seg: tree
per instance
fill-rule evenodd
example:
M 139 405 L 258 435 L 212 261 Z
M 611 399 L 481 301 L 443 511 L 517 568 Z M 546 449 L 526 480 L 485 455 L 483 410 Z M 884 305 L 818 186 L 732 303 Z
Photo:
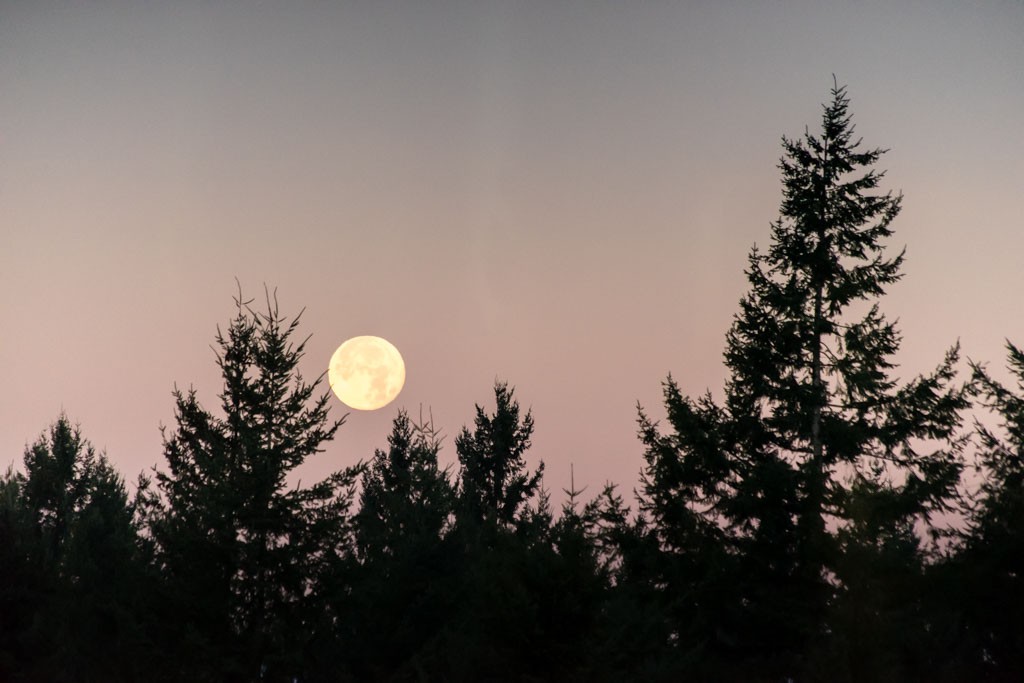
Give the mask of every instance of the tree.
M 486 523 L 509 528 L 521 517 L 527 502 L 538 492 L 544 468 L 543 462 L 532 475 L 526 469 L 524 454 L 529 449 L 534 425 L 532 414 L 528 411 L 521 421 L 519 405 L 507 383 L 497 382 L 494 388 L 496 407 L 495 413 L 489 417 L 481 406 L 476 406 L 475 430 L 471 433 L 465 426 L 455 441 L 460 466 L 460 480 L 459 497 L 468 518 L 480 523 Z
M 393 556 L 412 544 L 438 541 L 447 527 L 452 510 L 454 491 L 446 470 L 440 468 L 437 460 L 442 440 L 430 421 L 414 424 L 402 409 L 394 420 L 392 431 L 388 438 L 389 451 L 377 450 L 361 480 L 360 508 L 356 518 L 356 542 L 360 557 L 364 561 Z
M 133 680 L 142 673 L 144 644 L 137 607 L 141 597 L 141 568 L 136 551 L 137 531 L 123 481 L 108 462 L 63 415 L 24 453 L 25 475 L 9 472 L 0 483 L 0 535 L 6 556 L 1 564 L 5 575 L 0 583 L 0 610 L 3 614 L 3 649 L 8 651 L 0 657 L 0 678 L 19 680 Z
M 288 321 L 268 292 L 266 312 L 255 312 L 240 294 L 235 300 L 237 311 L 226 332 L 216 331 L 217 363 L 222 373 L 221 417 L 201 407 L 195 391 L 174 391 L 176 427 L 163 435 L 168 470 L 155 473 L 158 490 L 149 496 L 147 515 L 158 562 L 168 584 L 167 620 L 176 626 L 167 638 L 188 651 L 176 664 L 194 667 L 193 675 L 202 680 L 288 680 L 302 672 L 303 653 L 321 610 L 313 602 L 320 596 L 318 581 L 334 560 L 348 552 L 351 540 L 348 512 L 359 467 L 345 469 L 312 486 L 290 485 L 287 476 L 331 439 L 344 420 L 329 421 L 328 394 L 315 396 L 322 377 L 308 384 L 297 369 L 307 341 L 292 341 L 302 313 Z
M 497 409 L 490 415 L 477 404 L 474 429 L 463 428 L 455 442 L 460 465 L 454 523 L 446 536 L 450 563 L 449 583 L 452 604 L 430 649 L 431 661 L 426 663 L 427 678 L 443 680 L 519 680 L 542 674 L 548 662 L 546 637 L 548 620 L 543 586 L 550 547 L 547 534 L 552 519 L 540 487 L 543 464 L 533 473 L 528 472 L 524 458 L 534 428 L 531 413 L 522 416 L 512 388 L 499 381 L 494 388 Z
M 451 521 L 455 492 L 447 471 L 437 465 L 441 439 L 431 421 L 414 424 L 403 409 L 394 420 L 387 451 L 377 450 L 361 478 L 360 508 L 354 519 L 356 554 L 351 572 L 351 596 L 336 593 L 335 611 L 342 627 L 341 650 L 348 652 L 354 680 L 398 680 L 417 677 L 432 656 L 433 642 L 452 606 L 454 592 L 459 590 L 450 577 L 456 567 L 452 561 L 454 553 L 446 536 Z M 335 587 L 347 585 L 342 580 Z
M 1024 350 L 1007 341 L 1009 369 L 1016 383 L 1015 389 L 1007 387 L 994 379 L 982 364 L 972 363 L 973 377 L 982 402 L 999 420 L 998 427 L 977 422 L 979 469 L 983 475 L 978 503 L 969 519 L 970 525 L 966 546 L 957 563 L 957 574 L 969 617 L 967 635 L 976 641 L 975 663 L 978 679 L 1008 681 L 1024 679 L 1024 628 L 1019 617 L 1024 610 L 1024 461 Z
M 551 592 L 555 601 L 562 604 L 559 622 L 552 629 L 552 638 L 563 651 L 562 657 L 573 665 L 561 679 L 577 681 L 674 680 L 664 669 L 668 629 L 660 595 L 653 590 L 649 561 L 653 550 L 643 520 L 629 520 L 629 510 L 613 484 L 607 483 L 598 496 L 579 509 L 578 498 L 584 492 L 571 485 L 565 492 L 568 497 L 560 517 L 552 526 L 550 534 L 556 557 L 556 584 Z
M 891 537 L 911 542 L 918 561 L 916 538 L 906 530 L 951 506 L 961 470 L 960 412 L 968 405 L 964 388 L 955 384 L 956 346 L 934 372 L 901 385 L 892 376 L 900 336 L 876 302 L 899 277 L 904 253 L 887 258 L 884 242 L 899 211 L 903 196 L 877 192 L 883 173 L 872 168 L 885 150 L 863 150 L 855 139 L 845 88 L 835 85 L 824 111 L 820 137 L 807 132 L 800 140 L 783 139 L 783 200 L 767 252 L 752 249 L 746 274 L 750 286 L 726 339 L 725 363 L 730 373 L 723 406 L 707 395 L 696 400 L 684 396 L 671 376 L 664 387 L 670 434 L 665 434 L 641 411 L 641 436 L 647 451 L 641 500 L 667 557 L 671 598 L 708 623 L 698 656 L 718 657 L 724 667 L 740 658 L 750 675 L 786 676 L 811 667 L 807 653 L 833 649 L 831 664 L 842 667 L 875 654 L 867 642 L 828 646 L 827 610 L 836 601 L 856 604 L 870 586 L 845 564 L 866 543 L 881 552 Z M 868 507 L 875 536 L 855 531 Z M 701 598 L 703 609 L 686 596 Z

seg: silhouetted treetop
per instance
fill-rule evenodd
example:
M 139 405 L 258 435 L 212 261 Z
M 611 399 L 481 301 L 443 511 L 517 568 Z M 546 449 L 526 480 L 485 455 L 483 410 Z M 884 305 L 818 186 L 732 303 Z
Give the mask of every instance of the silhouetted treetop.
M 455 441 L 460 466 L 460 500 L 477 520 L 503 525 L 511 525 L 523 511 L 524 504 L 538 492 L 543 470 L 543 462 L 532 475 L 527 471 L 524 455 L 530 446 L 534 423 L 529 410 L 520 420 L 520 407 L 514 396 L 514 389 L 499 381 L 494 388 L 496 411 L 489 416 L 481 406 L 476 405 L 476 417 L 473 432 L 464 427 Z
M 664 554 L 660 574 L 667 601 L 680 607 L 676 618 L 704 624 L 695 631 L 717 634 L 701 646 L 723 657 L 723 666 L 741 651 L 754 668 L 734 675 L 794 675 L 809 664 L 805 656 L 809 643 L 823 640 L 831 631 L 829 610 L 856 609 L 881 592 L 883 556 L 907 567 L 922 561 L 913 524 L 950 507 L 962 471 L 960 414 L 968 405 L 965 387 L 956 384 L 957 347 L 953 347 L 935 371 L 901 385 L 892 374 L 901 338 L 876 301 L 901 275 L 903 252 L 887 257 L 886 242 L 903 197 L 877 189 L 884 173 L 873 168 L 885 150 L 862 148 L 854 130 L 845 88 L 835 85 L 823 112 L 820 133 L 782 141 L 783 197 L 767 250 L 751 249 L 746 272 L 749 286 L 726 338 L 725 362 L 729 372 L 723 406 L 707 395 L 695 400 L 685 396 L 671 376 L 664 385 L 670 434 L 665 435 L 641 410 L 640 435 L 646 447 L 641 503 Z M 872 657 L 864 640 L 842 642 L 846 657 Z M 885 609 L 911 614 L 913 607 L 895 590 Z M 872 620 L 886 610 L 862 610 L 849 619 Z
M 299 670 L 305 637 L 302 625 L 318 596 L 317 581 L 334 559 L 351 551 L 351 526 L 348 512 L 360 466 L 338 472 L 311 486 L 289 486 L 286 476 L 331 438 L 344 420 L 329 421 L 329 392 L 316 395 L 322 376 L 309 384 L 297 370 L 306 343 L 292 341 L 301 315 L 288 320 L 268 293 L 265 311 L 256 311 L 240 295 L 235 299 L 236 313 L 225 332 L 216 330 L 217 363 L 223 377 L 220 417 L 201 407 L 195 391 L 174 391 L 176 427 L 165 431 L 164 451 L 169 471 L 155 474 L 160 496 L 150 495 L 148 516 L 157 558 L 171 588 L 185 599 L 182 637 L 193 643 L 192 665 L 201 671 L 220 671 L 228 678 L 271 678 L 287 680 Z

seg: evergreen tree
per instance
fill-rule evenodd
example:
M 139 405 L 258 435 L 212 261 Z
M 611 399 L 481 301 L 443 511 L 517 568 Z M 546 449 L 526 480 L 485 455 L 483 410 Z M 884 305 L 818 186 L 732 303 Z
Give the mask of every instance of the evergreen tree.
M 551 610 L 556 620 L 551 629 L 552 648 L 565 667 L 558 679 L 578 681 L 677 680 L 666 673 L 665 645 L 668 633 L 661 597 L 649 588 L 651 576 L 648 565 L 652 550 L 642 522 L 630 521 L 628 509 L 610 482 L 597 497 L 580 507 L 579 498 L 583 492 L 571 484 L 559 518 L 551 525 L 549 567 L 544 571 L 550 578 L 548 601 L 556 608 Z
M 973 374 L 982 402 L 1000 420 L 997 428 L 977 421 L 979 468 L 982 476 L 979 501 L 970 519 L 970 533 L 957 567 L 958 588 L 969 616 L 967 634 L 975 643 L 974 662 L 978 679 L 1007 681 L 1024 680 L 1024 629 L 1020 617 L 1024 610 L 1024 350 L 1007 341 L 1009 368 L 1016 383 L 1016 388 L 1009 388 L 992 378 L 984 366 L 972 363 Z
M 0 676 L 6 680 L 133 680 L 142 672 L 144 644 L 139 618 L 141 568 L 136 550 L 137 532 L 124 484 L 103 454 L 99 454 L 64 414 L 24 454 L 25 475 L 7 474 L 0 484 L 0 534 L 5 554 L 0 592 L 1 632 L 5 632 L 0 659 Z
M 403 409 L 394 420 L 392 431 L 388 438 L 389 451 L 377 450 L 361 480 L 360 509 L 356 517 L 356 541 L 360 558 L 365 561 L 392 556 L 412 544 L 439 541 L 447 527 L 452 510 L 454 491 L 446 471 L 439 468 L 438 461 L 441 440 L 431 422 L 414 424 Z
M 534 428 L 532 414 L 528 411 L 521 421 L 519 405 L 507 383 L 497 382 L 494 389 L 497 410 L 489 417 L 481 406 L 476 406 L 475 430 L 471 433 L 465 426 L 455 441 L 460 466 L 460 478 L 459 499 L 469 520 L 509 528 L 521 519 L 527 502 L 538 492 L 544 468 L 543 462 L 532 475 L 526 469 L 524 455 L 531 445 L 530 439 Z
M 395 417 L 387 451 L 377 450 L 361 479 L 360 508 L 355 517 L 356 566 L 352 571 L 350 598 L 336 590 L 347 582 L 336 581 L 334 608 L 342 628 L 342 649 L 349 653 L 349 667 L 355 680 L 412 680 L 433 664 L 436 636 L 450 611 L 457 587 L 451 580 L 453 551 L 445 535 L 451 521 L 455 493 L 447 472 L 437 465 L 441 439 L 430 421 L 414 424 L 404 410 Z
M 23 499 L 24 477 L 10 466 L 0 481 L 0 680 L 17 680 L 15 675 L 27 669 L 38 655 L 40 648 L 31 636 L 32 626 L 41 598 L 45 594 L 37 554 L 31 551 L 33 536 L 31 518 Z
M 495 383 L 496 410 L 490 416 L 478 404 L 473 432 L 464 427 L 455 441 L 460 466 L 454 524 L 447 537 L 452 551 L 451 591 L 455 599 L 433 646 L 432 678 L 443 680 L 527 680 L 544 674 L 547 650 L 541 634 L 547 634 L 544 585 L 551 515 L 540 487 L 543 464 L 532 474 L 527 471 L 525 459 L 533 429 L 533 419 L 529 412 L 522 417 L 513 390 L 504 383 Z
M 217 330 L 217 362 L 222 374 L 221 417 L 202 408 L 194 391 L 174 391 L 176 427 L 163 435 L 168 470 L 156 472 L 158 492 L 150 491 L 146 510 L 158 562 L 167 582 L 166 618 L 171 628 L 166 640 L 180 646 L 170 670 L 202 680 L 289 680 L 303 671 L 303 654 L 322 610 L 312 602 L 320 596 L 318 581 L 337 558 L 347 553 L 351 542 L 348 513 L 358 468 L 343 470 L 312 486 L 290 485 L 287 476 L 331 439 L 343 420 L 329 421 L 328 394 L 315 395 L 322 378 L 308 384 L 297 370 L 306 343 L 292 341 L 301 315 L 289 321 L 268 294 L 266 312 L 255 312 L 240 296 L 234 300 L 238 311 L 225 333 Z
M 724 668 L 739 660 L 746 668 L 739 676 L 781 677 L 812 670 L 807 653 L 826 650 L 828 608 L 834 599 L 852 605 L 877 587 L 857 575 L 847 562 L 868 545 L 880 553 L 890 543 L 914 545 L 910 556 L 920 559 L 911 525 L 949 508 L 960 474 L 959 412 L 967 406 L 965 390 L 955 384 L 956 347 L 935 371 L 901 386 L 892 375 L 900 335 L 880 311 L 876 301 L 900 276 L 903 253 L 887 258 L 884 244 L 903 197 L 876 191 L 884 174 L 872 168 L 885 150 L 863 150 L 855 139 L 845 89 L 835 86 L 824 110 L 820 137 L 807 133 L 800 140 L 783 139 L 783 199 L 768 251 L 752 250 L 746 272 L 750 287 L 726 339 L 725 361 L 730 373 L 721 407 L 708 395 L 695 401 L 683 396 L 671 376 L 664 387 L 670 434 L 665 435 L 641 412 L 641 430 L 646 462 L 641 499 L 665 553 L 667 595 L 680 610 L 680 649 L 700 647 L 693 655 L 719 657 Z M 878 654 L 868 642 L 845 642 L 827 663 L 842 668 Z M 705 642 L 685 641 L 686 625 L 695 619 Z M 867 507 L 871 533 L 860 532 Z M 857 619 L 879 619 L 881 614 L 864 612 Z

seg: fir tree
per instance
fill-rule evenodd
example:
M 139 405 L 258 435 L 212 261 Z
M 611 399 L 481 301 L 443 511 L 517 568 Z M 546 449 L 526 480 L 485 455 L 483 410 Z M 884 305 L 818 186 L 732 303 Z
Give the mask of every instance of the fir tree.
M 292 341 L 301 315 L 288 321 L 268 294 L 266 312 L 256 312 L 239 296 L 235 301 L 237 313 L 225 332 L 217 331 L 217 360 L 223 379 L 220 417 L 202 407 L 194 391 L 174 391 L 176 426 L 163 434 L 168 471 L 155 473 L 160 496 L 151 491 L 147 512 L 156 553 L 169 588 L 167 621 L 179 624 L 167 638 L 189 651 L 175 665 L 193 668 L 200 680 L 288 680 L 302 671 L 302 654 L 320 609 L 312 603 L 320 594 L 318 580 L 337 557 L 347 553 L 351 542 L 348 513 L 358 468 L 341 471 L 312 486 L 290 485 L 286 477 L 331 438 L 343 421 L 329 421 L 328 394 L 315 396 L 322 377 L 309 384 L 297 370 L 306 343 Z
M 543 462 L 532 475 L 526 469 L 524 455 L 530 446 L 534 423 L 530 411 L 520 420 L 519 404 L 514 398 L 514 390 L 499 381 L 494 388 L 496 407 L 495 413 L 490 416 L 477 404 L 474 432 L 464 428 L 455 441 L 460 466 L 460 479 L 459 498 L 469 519 L 509 528 L 521 517 L 527 502 L 538 492 L 543 471 Z
M 435 678 L 446 680 L 527 680 L 543 674 L 548 651 L 544 637 L 548 616 L 545 604 L 545 571 L 550 555 L 549 531 L 551 520 L 550 508 L 540 487 L 543 464 L 532 474 L 526 469 L 525 454 L 530 446 L 534 423 L 529 411 L 523 417 L 513 391 L 505 382 L 494 386 L 496 405 L 493 415 L 477 405 L 474 429 L 463 428 L 455 441 L 460 466 L 455 521 L 448 537 L 452 546 L 454 604 L 437 638 Z
M 394 420 L 387 451 L 377 450 L 361 480 L 360 508 L 356 518 L 356 541 L 361 559 L 365 561 L 392 556 L 411 543 L 436 542 L 442 537 L 452 511 L 454 491 L 447 473 L 437 465 L 441 441 L 431 422 L 414 424 L 403 409 Z
M 24 452 L 25 475 L 9 473 L 0 483 L 0 531 L 6 556 L 1 565 L 5 580 L 0 581 L 0 634 L 11 629 L 0 646 L 0 673 L 5 680 L 133 680 L 142 674 L 144 645 L 139 616 L 141 565 L 136 551 L 137 531 L 123 481 L 103 455 L 98 453 L 64 414 L 47 431 Z
M 750 288 L 726 338 L 725 362 L 730 373 L 721 407 L 708 395 L 696 400 L 684 397 L 671 376 L 664 387 L 671 434 L 665 435 L 641 411 L 641 437 L 646 447 L 642 502 L 668 558 L 667 589 L 684 612 L 678 619 L 707 620 L 705 643 L 680 641 L 681 648 L 698 646 L 727 663 L 744 657 L 749 670 L 765 676 L 788 676 L 808 668 L 807 654 L 827 639 L 826 609 L 834 598 L 855 602 L 868 587 L 844 564 L 862 544 L 911 543 L 919 560 L 912 524 L 949 508 L 960 474 L 959 412 L 968 405 L 963 388 L 955 385 L 956 347 L 935 371 L 901 386 L 892 375 L 900 338 L 895 326 L 880 311 L 877 301 L 899 277 L 904 254 L 887 257 L 885 245 L 903 197 L 877 191 L 883 173 L 872 168 L 885 150 L 863 150 L 854 135 L 845 88 L 835 86 L 824 110 L 821 134 L 783 140 L 783 199 L 768 251 L 752 250 L 746 272 Z M 854 532 L 867 505 L 875 535 Z M 845 661 L 872 655 L 856 643 L 847 643 Z
M 454 552 L 446 537 L 454 507 L 454 489 L 445 470 L 437 465 L 441 439 L 431 421 L 414 424 L 403 409 L 394 420 L 386 451 L 378 449 L 361 478 L 360 508 L 354 519 L 357 555 L 353 560 L 350 597 L 337 590 L 348 582 L 335 582 L 333 607 L 342 630 L 340 647 L 349 654 L 349 665 L 356 680 L 410 680 L 427 671 L 434 654 L 436 635 L 450 612 L 457 587 L 451 579 Z
M 999 426 L 991 426 L 978 421 L 975 427 L 979 438 L 978 467 L 982 476 L 979 500 L 970 518 L 970 531 L 964 551 L 958 559 L 958 589 L 965 593 L 963 602 L 969 615 L 968 637 L 976 641 L 975 663 L 978 679 L 1011 681 L 1024 679 L 1024 629 L 1020 617 L 1024 610 L 1024 350 L 1007 341 L 1009 369 L 1017 387 L 1010 388 L 995 380 L 982 364 L 972 363 L 973 375 L 983 405 L 997 417 Z

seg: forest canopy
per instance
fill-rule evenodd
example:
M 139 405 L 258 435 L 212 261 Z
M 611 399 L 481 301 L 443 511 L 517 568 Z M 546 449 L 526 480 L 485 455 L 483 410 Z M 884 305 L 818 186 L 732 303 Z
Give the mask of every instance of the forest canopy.
M 453 441 L 457 468 L 438 464 L 443 441 L 432 423 L 398 412 L 383 448 L 313 484 L 292 484 L 289 473 L 320 452 L 345 422 L 332 419 L 322 378 L 306 381 L 297 370 L 304 351 L 299 318 L 282 314 L 271 296 L 262 307 L 237 295 L 235 316 L 214 337 L 222 383 L 216 409 L 194 391 L 173 391 L 174 422 L 163 431 L 163 463 L 132 487 L 67 414 L 60 414 L 0 478 L 0 681 L 623 681 L 904 681 L 1023 680 L 1024 662 L 1024 351 L 1007 341 L 1008 366 L 1016 386 L 1004 386 L 981 362 L 962 362 L 956 342 L 922 375 L 901 381 L 894 373 L 901 333 L 883 312 L 885 292 L 902 277 L 903 253 L 890 245 L 904 197 L 884 188 L 883 149 L 865 147 L 856 135 L 845 87 L 833 86 L 817 131 L 782 140 L 782 199 L 765 248 L 752 247 L 745 269 L 747 288 L 725 338 L 723 399 L 685 395 L 671 375 L 663 383 L 665 420 L 637 413 L 640 485 L 632 498 L 611 483 L 589 501 L 570 486 L 562 509 L 552 509 L 543 470 L 526 464 L 535 422 L 509 383 L 499 382 Z

